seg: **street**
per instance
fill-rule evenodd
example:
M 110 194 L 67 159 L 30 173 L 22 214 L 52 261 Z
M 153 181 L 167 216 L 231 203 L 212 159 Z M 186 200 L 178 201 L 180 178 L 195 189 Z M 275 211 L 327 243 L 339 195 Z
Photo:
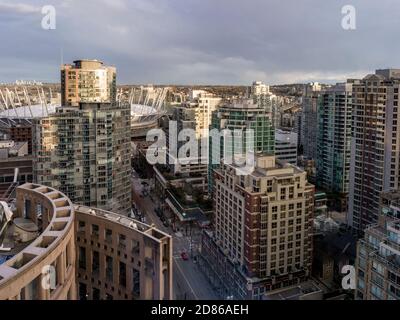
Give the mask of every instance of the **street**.
M 218 298 L 211 285 L 192 258 L 196 255 L 196 253 L 200 240 L 200 233 L 198 232 L 192 236 L 192 245 L 193 251 L 191 251 L 190 244 L 190 236 L 186 236 L 181 233 L 174 233 L 171 227 L 165 227 L 160 218 L 156 215 L 155 210 L 160 204 L 158 199 L 150 193 L 148 196 L 141 196 L 143 188 L 142 181 L 134 171 L 132 178 L 133 189 L 138 208 L 145 217 L 145 222 L 150 225 L 153 224 L 162 231 L 171 235 L 173 239 L 173 278 L 175 299 L 180 300 L 217 300 Z M 181 252 L 185 252 L 190 256 L 187 261 L 183 260 L 181 256 Z

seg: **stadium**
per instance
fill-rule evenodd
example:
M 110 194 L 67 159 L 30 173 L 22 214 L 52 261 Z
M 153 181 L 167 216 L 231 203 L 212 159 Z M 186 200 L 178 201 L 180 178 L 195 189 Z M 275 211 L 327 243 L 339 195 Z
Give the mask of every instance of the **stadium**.
M 40 118 L 48 116 L 56 112 L 57 107 L 61 107 L 60 98 L 59 94 L 53 94 L 50 88 L 47 93 L 42 87 L 33 88 L 21 87 L 7 88 L 0 88 L 0 133 L 7 134 L 11 128 L 17 126 L 24 127 L 32 125 L 32 121 L 36 118 Z M 140 138 L 145 136 L 148 130 L 157 126 L 159 118 L 165 114 L 165 99 L 168 92 L 168 88 L 155 88 L 150 85 L 137 88 L 119 88 L 117 96 L 117 104 L 129 103 L 131 107 L 131 127 L 132 139 Z

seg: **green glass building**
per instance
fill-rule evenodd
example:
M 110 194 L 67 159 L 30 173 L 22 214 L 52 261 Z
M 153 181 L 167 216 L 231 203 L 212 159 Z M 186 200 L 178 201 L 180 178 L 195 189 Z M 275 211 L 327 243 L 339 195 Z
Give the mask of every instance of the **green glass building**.
M 226 155 L 245 155 L 246 150 L 254 150 L 255 154 L 274 154 L 275 148 L 275 135 L 274 128 L 271 121 L 271 112 L 255 104 L 250 100 L 244 100 L 221 106 L 218 110 L 214 111 L 212 115 L 210 130 L 209 158 L 208 173 L 208 184 L 209 192 L 212 193 L 213 179 L 213 170 L 219 168 L 221 159 Z M 242 139 L 229 138 L 225 139 L 221 136 L 219 145 L 211 135 L 213 128 L 221 132 L 225 129 L 231 130 L 232 136 L 242 133 Z M 254 134 L 254 139 L 247 134 L 245 130 L 253 130 Z M 254 142 L 253 149 L 246 144 Z M 219 159 L 215 158 L 220 155 Z
M 349 177 L 351 150 L 350 151 L 351 139 L 351 132 L 352 110 L 351 104 L 352 90 L 352 86 L 349 82 L 345 84 L 338 84 L 324 91 L 322 91 L 318 99 L 318 123 L 317 146 L 317 159 L 316 163 L 317 171 L 317 186 L 328 192 L 343 194 L 347 194 L 349 190 Z

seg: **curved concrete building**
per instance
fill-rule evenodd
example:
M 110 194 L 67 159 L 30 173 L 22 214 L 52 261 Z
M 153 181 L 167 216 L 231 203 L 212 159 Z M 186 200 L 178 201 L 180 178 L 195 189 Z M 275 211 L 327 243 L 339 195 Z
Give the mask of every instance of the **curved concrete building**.
M 170 236 L 150 226 L 111 212 L 72 204 L 64 194 L 50 187 L 28 183 L 17 188 L 15 201 L 8 206 L 5 202 L 0 202 L 0 300 L 28 300 L 123 299 L 143 299 L 166 300 L 172 299 L 172 240 Z
M 14 227 L 17 229 L 24 228 L 25 234 L 31 232 L 32 228 L 28 229 L 29 224 L 38 226 L 39 236 L 20 251 L 15 253 L 12 258 L 0 265 L 0 300 L 40 300 L 77 299 L 75 265 L 75 256 L 74 207 L 68 198 L 60 192 L 44 186 L 30 184 L 26 184 L 16 189 L 16 210 L 13 217 L 20 222 L 23 218 L 27 223 L 13 224 L 10 228 Z M 19 239 L 15 239 L 15 245 L 8 248 L 4 248 L 4 241 L 1 249 L 5 251 L 10 249 L 10 253 L 26 243 L 21 235 Z

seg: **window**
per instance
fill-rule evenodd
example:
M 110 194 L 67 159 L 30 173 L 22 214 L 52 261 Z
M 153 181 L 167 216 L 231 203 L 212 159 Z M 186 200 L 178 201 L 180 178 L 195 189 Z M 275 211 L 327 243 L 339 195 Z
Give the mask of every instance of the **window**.
M 119 262 L 119 283 L 122 287 L 126 287 L 126 267 L 125 263 L 121 262 Z
M 94 274 L 99 273 L 100 262 L 99 261 L 99 252 L 97 251 L 93 251 L 92 269 L 92 271 Z
M 375 296 L 380 299 L 381 297 L 382 299 L 382 289 L 381 289 L 375 285 L 372 284 L 371 289 L 371 293 Z
M 119 246 L 123 248 L 127 247 L 126 246 L 126 236 L 122 234 L 119 234 Z
M 364 280 L 360 279 L 358 281 L 358 288 L 362 290 L 363 288 L 364 290 L 365 285 Z
M 99 226 L 94 224 L 92 226 L 92 235 L 94 236 L 98 236 L 99 234 Z
M 86 270 L 86 248 L 84 247 L 79 247 L 79 258 L 78 256 L 79 262 L 79 268 Z
M 84 232 L 85 230 L 85 222 L 83 221 L 79 221 L 78 226 L 78 232 Z
M 133 288 L 132 288 L 134 296 L 135 295 L 140 296 L 140 271 L 133 269 Z
M 82 283 L 79 283 L 79 296 L 80 300 L 87 300 L 87 288 L 86 284 Z
M 398 300 L 400 297 L 400 289 L 397 288 L 392 285 L 390 285 L 389 288 L 390 293 L 391 293 L 397 297 Z
M 100 300 L 100 290 L 97 288 L 93 288 L 93 300 Z
M 384 275 L 384 266 L 383 268 L 382 264 L 378 263 L 375 261 L 373 261 L 372 269 L 381 275 Z
M 105 234 L 105 239 L 107 243 L 112 243 L 112 230 L 108 229 L 106 229 Z
M 106 256 L 106 277 L 108 281 L 113 281 L 113 258 L 109 256 Z

